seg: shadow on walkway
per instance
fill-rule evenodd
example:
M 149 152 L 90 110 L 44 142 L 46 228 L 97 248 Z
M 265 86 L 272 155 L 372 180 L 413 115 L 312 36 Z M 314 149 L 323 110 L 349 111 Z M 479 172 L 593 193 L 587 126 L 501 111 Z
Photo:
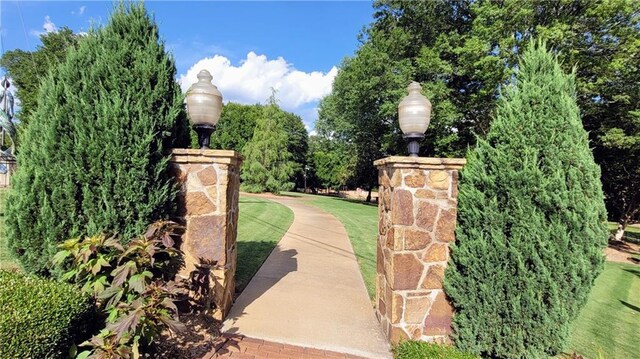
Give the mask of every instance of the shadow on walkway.
M 289 207 L 294 212 L 294 221 L 277 246 L 236 301 L 223 325 L 222 332 L 267 341 L 379 359 L 391 357 L 388 344 L 377 321 L 352 247 L 344 227 L 337 218 L 297 198 L 262 195 L 261 197 Z
M 235 322 L 246 314 L 244 309 L 260 297 L 289 273 L 297 271 L 298 267 L 296 256 L 298 252 L 294 249 L 282 250 L 277 246 L 271 253 L 267 259 L 271 264 L 268 269 L 260 271 L 250 280 L 255 283 L 251 286 L 245 287 L 239 300 L 234 304 L 234 310 L 241 314 L 236 316 L 232 322 L 228 323 L 229 327 L 225 332 L 233 334 L 238 332 L 238 328 L 233 326 Z M 271 243 L 260 242 L 246 243 L 238 243 L 240 254 L 240 245 L 274 245 Z

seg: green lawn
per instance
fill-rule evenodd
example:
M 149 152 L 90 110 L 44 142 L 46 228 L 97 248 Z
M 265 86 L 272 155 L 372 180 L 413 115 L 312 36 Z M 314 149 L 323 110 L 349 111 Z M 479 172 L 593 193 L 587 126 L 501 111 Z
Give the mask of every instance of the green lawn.
M 19 267 L 9 254 L 9 252 L 4 234 L 5 227 L 4 222 L 5 211 L 4 210 L 5 200 L 9 189 L 0 188 L 0 269 L 11 270 L 17 270 Z
M 571 338 L 571 352 L 575 351 L 589 358 L 595 358 L 600 352 L 604 358 L 640 358 L 640 350 L 638 346 L 640 342 L 640 266 L 622 263 L 606 262 L 604 271 L 597 279 L 588 301 L 586 305 L 572 327 L 573 331 Z
M 378 210 L 376 204 L 368 204 L 356 201 L 351 201 L 334 197 L 311 195 L 307 195 L 296 193 L 287 193 L 287 195 L 304 197 L 308 199 L 309 203 L 335 216 L 344 226 L 347 232 L 363 276 L 369 296 L 373 300 L 375 296 L 376 254 L 376 243 L 378 228 Z
M 236 278 L 236 292 L 242 291 L 261 266 L 292 223 L 294 216 L 290 209 L 277 203 L 256 197 L 240 196 L 239 203 L 240 211 L 238 223 L 238 258 Z

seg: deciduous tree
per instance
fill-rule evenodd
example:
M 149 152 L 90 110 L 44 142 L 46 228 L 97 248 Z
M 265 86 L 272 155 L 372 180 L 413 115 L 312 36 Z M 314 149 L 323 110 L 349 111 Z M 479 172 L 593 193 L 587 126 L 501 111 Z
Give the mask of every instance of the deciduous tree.
M 6 69 L 8 76 L 12 78 L 17 90 L 16 95 L 20 101 L 20 111 L 15 115 L 24 127 L 29 121 L 30 116 L 34 113 L 37 105 L 37 95 L 41 82 L 51 70 L 65 59 L 68 51 L 72 48 L 76 48 L 81 36 L 72 32 L 73 31 L 65 27 L 57 31 L 46 33 L 40 36 L 41 44 L 37 47 L 35 51 L 24 51 L 19 49 L 5 52 L 0 59 L 0 66 Z
M 602 176 L 610 218 L 625 223 L 636 220 L 640 203 L 637 199 L 640 161 L 633 161 L 637 155 L 627 141 L 638 136 L 637 117 L 633 116 L 640 108 L 640 93 L 637 80 L 640 76 L 640 1 L 616 0 L 602 2 L 557 0 L 540 2 L 512 0 L 500 1 L 467 1 L 445 0 L 423 1 L 379 0 L 374 3 L 374 21 L 360 36 L 362 44 L 353 57 L 344 61 L 334 82 L 333 90 L 320 107 L 320 127 L 328 131 L 340 132 L 356 150 L 357 162 L 356 174 L 359 184 L 375 183 L 375 170 L 370 162 L 383 156 L 405 153 L 398 127 L 396 108 L 404 89 L 411 80 L 419 81 L 434 106 L 431 124 L 421 147 L 423 156 L 463 156 L 468 146 L 474 144 L 476 136 L 484 137 L 489 130 L 501 89 L 510 81 L 514 73 L 519 55 L 533 37 L 545 39 L 557 52 L 563 69 L 568 72 L 577 65 L 576 80 L 578 104 L 581 110 L 583 123 L 595 148 L 596 161 L 602 168 Z
M 312 165 L 313 172 L 323 187 L 337 189 L 347 184 L 352 176 L 353 168 L 355 164 L 353 160 L 354 156 L 349 152 L 349 148 L 339 141 L 321 136 L 312 136 L 310 143 L 310 157 L 309 161 Z

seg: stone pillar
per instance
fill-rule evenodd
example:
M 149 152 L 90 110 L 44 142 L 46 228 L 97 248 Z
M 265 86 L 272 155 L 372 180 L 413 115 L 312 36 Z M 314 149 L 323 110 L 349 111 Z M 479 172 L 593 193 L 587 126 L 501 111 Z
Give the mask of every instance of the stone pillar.
M 178 274 L 187 279 L 196 269 L 196 265 L 205 264 L 213 264 L 209 277 L 209 288 L 205 288 L 208 299 L 213 301 L 217 307 L 213 314 L 215 319 L 222 320 L 226 316 L 232 304 L 235 288 L 235 277 L 237 261 L 237 231 L 239 188 L 239 173 L 242 157 L 234 151 L 189 149 L 174 149 L 172 153 L 171 165 L 180 189 L 178 200 L 178 210 L 187 229 L 182 238 L 181 249 L 185 255 L 185 268 Z
M 446 265 L 449 258 L 449 244 L 455 240 L 458 171 L 465 165 L 465 159 L 449 159 L 410 157 L 388 157 L 374 162 L 379 171 L 379 236 L 377 244 L 377 271 L 376 284 L 377 316 L 389 340 L 394 344 L 404 339 L 412 339 L 443 343 L 449 342 L 453 312 L 444 292 L 442 284 Z

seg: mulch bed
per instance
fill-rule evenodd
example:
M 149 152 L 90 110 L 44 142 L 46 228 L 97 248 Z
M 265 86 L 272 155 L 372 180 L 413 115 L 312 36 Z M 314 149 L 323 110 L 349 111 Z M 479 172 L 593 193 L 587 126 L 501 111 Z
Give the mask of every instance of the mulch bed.
M 157 347 L 157 351 L 154 357 L 161 358 L 200 359 L 213 350 L 220 347 L 226 340 L 220 334 L 221 323 L 204 313 L 195 313 L 193 314 L 180 314 L 180 320 L 187 328 L 184 332 L 175 334 L 167 331 L 163 332 L 160 338 L 156 341 Z

